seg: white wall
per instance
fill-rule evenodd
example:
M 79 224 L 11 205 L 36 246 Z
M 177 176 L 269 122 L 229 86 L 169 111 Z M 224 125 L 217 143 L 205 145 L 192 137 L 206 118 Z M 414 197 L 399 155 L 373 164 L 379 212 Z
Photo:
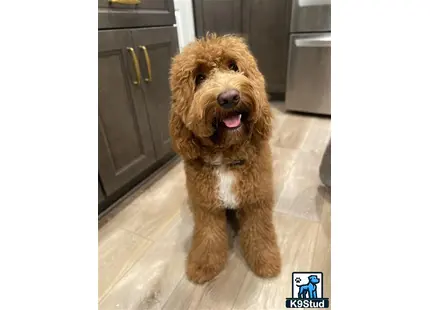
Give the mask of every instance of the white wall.
M 182 51 L 183 47 L 189 43 L 195 40 L 194 20 L 193 11 L 193 7 L 192 0 L 174 0 L 175 11 L 177 32 L 178 32 L 178 38 L 180 51 Z

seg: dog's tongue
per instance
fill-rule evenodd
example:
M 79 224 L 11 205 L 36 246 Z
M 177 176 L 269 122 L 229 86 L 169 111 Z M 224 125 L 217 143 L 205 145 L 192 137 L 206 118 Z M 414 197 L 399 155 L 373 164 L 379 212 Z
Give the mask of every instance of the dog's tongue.
M 230 116 L 223 119 L 224 124 L 229 128 L 234 128 L 239 126 L 241 121 L 241 114 L 237 114 L 237 115 Z

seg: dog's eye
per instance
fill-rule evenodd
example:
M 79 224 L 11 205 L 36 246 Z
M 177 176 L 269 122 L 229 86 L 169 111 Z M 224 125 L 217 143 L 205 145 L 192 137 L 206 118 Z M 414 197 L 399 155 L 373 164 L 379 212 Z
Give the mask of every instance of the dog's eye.
M 205 76 L 204 74 L 198 74 L 195 79 L 196 86 L 197 85 L 198 85 L 204 81 L 206 77 Z
M 229 69 L 236 72 L 239 71 L 237 64 L 233 61 L 231 63 L 230 61 L 228 68 L 229 66 Z

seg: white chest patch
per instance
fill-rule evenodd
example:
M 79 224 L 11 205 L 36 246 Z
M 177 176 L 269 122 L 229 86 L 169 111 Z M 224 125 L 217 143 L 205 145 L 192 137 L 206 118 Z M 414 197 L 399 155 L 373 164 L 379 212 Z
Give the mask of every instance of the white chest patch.
M 221 166 L 215 170 L 218 178 L 218 196 L 220 200 L 223 204 L 225 208 L 232 209 L 236 209 L 238 205 L 237 198 L 233 190 L 236 180 L 235 176 L 233 172 L 228 170 L 225 166 Z

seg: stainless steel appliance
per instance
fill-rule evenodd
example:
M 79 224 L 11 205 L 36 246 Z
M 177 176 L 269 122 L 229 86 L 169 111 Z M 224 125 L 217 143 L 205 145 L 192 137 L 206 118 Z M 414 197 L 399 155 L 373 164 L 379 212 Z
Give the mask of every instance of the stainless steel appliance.
M 287 110 L 313 113 L 318 114 L 331 115 L 331 0 L 293 0 L 288 67 L 287 71 L 286 94 L 286 106 Z
M 319 171 L 319 176 L 321 181 L 326 187 L 331 188 L 331 137 L 330 139 L 324 153 L 320 164 Z

